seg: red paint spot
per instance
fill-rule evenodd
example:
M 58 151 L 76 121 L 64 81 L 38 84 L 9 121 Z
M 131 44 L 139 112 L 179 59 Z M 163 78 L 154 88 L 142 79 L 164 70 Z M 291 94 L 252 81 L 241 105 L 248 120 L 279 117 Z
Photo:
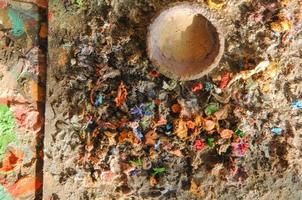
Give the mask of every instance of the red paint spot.
M 203 140 L 196 140 L 194 146 L 196 150 L 202 150 L 204 148 L 205 144 Z
M 219 86 L 220 89 L 224 89 L 228 84 L 230 79 L 230 73 L 226 73 L 222 76 Z
M 160 73 L 154 70 L 153 70 L 149 72 L 149 75 L 154 78 L 161 76 L 160 75 Z
M 154 102 L 156 105 L 160 105 L 161 101 L 160 99 L 155 99 Z
M 194 84 L 193 84 L 191 88 L 192 92 L 196 92 L 199 91 L 203 89 L 203 85 L 200 83 L 196 83 Z

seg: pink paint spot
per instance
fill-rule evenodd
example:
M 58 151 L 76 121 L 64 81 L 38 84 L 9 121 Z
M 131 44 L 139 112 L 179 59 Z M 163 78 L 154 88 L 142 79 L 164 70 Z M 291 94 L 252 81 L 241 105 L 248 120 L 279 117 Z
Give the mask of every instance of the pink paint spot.
M 113 171 L 104 171 L 103 173 L 102 171 L 101 178 L 103 181 L 107 181 L 110 182 L 114 180 L 114 179 L 117 175 L 118 174 L 111 172 Z
M 233 154 L 238 157 L 243 157 L 246 153 L 248 149 L 248 145 L 245 141 L 241 141 L 238 143 L 233 143 L 231 144 L 232 148 Z
M 25 104 L 19 104 L 11 107 L 12 112 L 13 112 L 18 125 L 25 131 L 34 131 L 35 133 L 39 131 L 40 130 L 42 125 L 41 126 L 42 121 L 38 111 L 29 107 L 29 105 Z
M 0 0 L 0 9 L 5 9 L 8 5 L 7 1 L 5 0 Z

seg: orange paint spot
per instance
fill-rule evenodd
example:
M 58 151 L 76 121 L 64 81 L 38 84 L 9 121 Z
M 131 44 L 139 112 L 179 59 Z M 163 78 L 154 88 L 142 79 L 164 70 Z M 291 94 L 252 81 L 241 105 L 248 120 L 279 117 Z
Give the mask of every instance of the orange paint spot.
M 129 131 L 128 133 L 126 130 L 123 130 L 120 134 L 118 138 L 118 143 L 121 144 L 126 141 L 131 143 L 132 144 L 139 144 L 139 140 L 136 137 L 133 132 Z
M 189 120 L 189 122 L 188 120 L 186 124 L 189 129 L 194 129 L 195 127 L 195 123 L 193 121 Z
M 125 102 L 128 94 L 127 91 L 126 87 L 123 82 L 121 82 L 119 87 L 118 89 L 118 93 L 116 99 L 115 97 L 115 102 L 117 107 L 121 107 Z
M 182 109 L 180 105 L 181 104 L 175 103 L 177 104 L 173 104 L 171 108 L 173 113 L 180 113 Z
M 38 179 L 33 176 L 27 176 L 20 179 L 14 184 L 8 187 L 7 189 L 10 194 L 15 197 L 27 196 L 28 195 L 32 194 L 38 189 L 42 186 L 42 184 Z
M 2 167 L 0 169 L 0 173 L 3 172 L 7 172 L 11 171 L 15 168 L 17 164 L 21 162 L 24 155 L 22 151 L 20 150 L 14 149 L 9 151 L 5 154 L 4 160 L 3 158 L 2 163 Z
M 35 81 L 30 81 L 29 84 L 31 95 L 34 100 L 38 102 L 42 102 L 44 98 L 44 94 L 45 96 L 43 88 L 38 85 Z
M 41 26 L 40 30 L 39 35 L 41 38 L 46 38 L 48 33 L 48 28 L 46 23 L 43 23 Z

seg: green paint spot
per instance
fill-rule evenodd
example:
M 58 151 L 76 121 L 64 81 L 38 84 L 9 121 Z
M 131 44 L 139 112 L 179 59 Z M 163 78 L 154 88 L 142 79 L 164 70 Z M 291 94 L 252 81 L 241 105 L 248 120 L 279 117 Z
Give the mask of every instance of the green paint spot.
M 24 34 L 25 30 L 24 32 L 24 25 L 23 20 L 22 20 L 20 15 L 15 12 L 14 10 L 10 9 L 9 8 L 8 15 L 8 16 L 12 24 L 12 32 L 14 36 L 18 37 Z
M 141 166 L 142 166 L 142 160 L 140 159 L 136 159 L 138 160 L 134 160 L 130 161 L 131 164 L 136 167 Z
M 163 173 L 167 171 L 166 168 L 162 167 L 161 168 L 159 167 L 155 167 L 157 168 L 153 168 L 152 171 L 152 176 L 157 176 L 155 175 Z
M 204 111 L 207 116 L 210 116 L 219 110 L 219 104 L 217 103 L 210 103 L 205 109 Z
M 10 195 L 10 194 L 5 191 L 4 187 L 0 184 L 0 199 L 3 200 L 13 200 L 13 199 Z
M 76 2 L 79 6 L 83 6 L 84 3 L 83 0 L 76 0 Z
M 237 129 L 235 132 L 236 135 L 242 138 L 245 136 L 245 132 L 241 131 L 243 130 Z
M 13 131 L 15 124 L 13 115 L 9 108 L 5 105 L 0 105 L 0 160 L 2 160 L 6 149 L 9 144 L 16 140 L 16 136 Z
M 209 138 L 206 140 L 209 147 L 212 148 L 214 147 L 214 138 Z

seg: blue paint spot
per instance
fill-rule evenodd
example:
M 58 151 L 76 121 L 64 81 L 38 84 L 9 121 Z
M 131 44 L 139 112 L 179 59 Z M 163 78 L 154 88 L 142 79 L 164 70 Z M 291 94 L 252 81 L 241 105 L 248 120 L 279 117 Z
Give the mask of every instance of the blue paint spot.
M 138 128 L 134 128 L 133 131 L 136 137 L 137 137 L 141 142 L 144 137 L 140 129 Z
M 302 109 L 302 102 L 297 100 L 296 100 L 292 102 L 292 108 L 295 109 Z
M 136 176 L 138 174 L 137 170 L 134 170 L 130 171 L 130 176 Z
M 102 105 L 103 103 L 103 98 L 102 94 L 99 94 L 95 101 L 95 106 L 98 107 Z
M 24 30 L 24 25 L 23 20 L 22 20 L 20 15 L 17 14 L 14 10 L 10 9 L 9 8 L 8 15 L 8 16 L 12 24 L 12 32 L 14 36 L 19 37 L 23 35 L 25 31 Z
M 272 131 L 273 135 L 281 135 L 283 130 L 281 130 L 283 129 L 278 127 L 275 127 L 271 128 L 271 133 Z
M 166 130 L 168 131 L 172 130 L 173 126 L 170 122 L 169 124 L 166 125 Z
M 205 85 L 205 90 L 209 92 L 210 91 L 214 88 L 213 84 L 209 82 L 206 82 Z

